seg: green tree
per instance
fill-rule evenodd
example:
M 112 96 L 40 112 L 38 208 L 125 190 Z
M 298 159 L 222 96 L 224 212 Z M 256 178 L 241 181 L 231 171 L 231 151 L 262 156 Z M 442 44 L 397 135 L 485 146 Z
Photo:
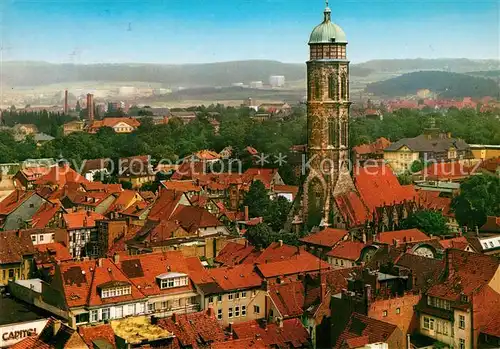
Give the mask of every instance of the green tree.
M 402 224 L 405 229 L 409 229 L 416 228 L 428 234 L 439 235 L 446 235 L 449 231 L 448 227 L 446 224 L 446 219 L 441 212 L 429 210 L 423 210 L 411 214 Z
M 271 243 L 275 241 L 277 237 L 277 235 L 268 225 L 264 223 L 259 224 L 251 227 L 247 230 L 246 236 L 250 243 L 255 246 L 264 248 L 268 247 Z
M 122 184 L 123 189 L 128 190 L 133 189 L 133 186 L 131 182 L 129 181 L 120 181 L 121 186 Z
M 286 198 L 280 196 L 275 199 L 270 201 L 270 202 L 264 216 L 264 222 L 269 225 L 271 229 L 278 232 L 283 228 L 286 221 L 292 205 Z
M 411 173 L 416 173 L 422 171 L 424 169 L 424 165 L 422 161 L 420 160 L 415 160 L 411 165 Z
M 269 206 L 271 201 L 268 194 L 267 190 L 264 185 L 261 181 L 257 180 L 252 183 L 249 190 L 246 194 L 243 203 L 243 207 L 248 206 L 249 216 L 252 217 L 262 217 L 266 215 Z
M 413 178 L 411 174 L 411 173 L 406 172 L 398 175 L 397 176 L 398 180 L 401 185 L 411 185 L 413 182 Z
M 487 216 L 500 216 L 500 178 L 489 174 L 474 176 L 470 177 L 463 182 L 460 187 L 460 194 L 453 199 L 452 206 L 456 218 L 460 225 L 473 229 L 480 227 L 486 222 Z

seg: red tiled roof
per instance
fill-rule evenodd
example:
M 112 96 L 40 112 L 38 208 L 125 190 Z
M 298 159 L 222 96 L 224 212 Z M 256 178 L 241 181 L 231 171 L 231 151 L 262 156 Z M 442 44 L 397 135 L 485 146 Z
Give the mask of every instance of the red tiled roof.
M 212 309 L 207 311 L 198 312 L 189 314 L 175 314 L 171 317 L 159 319 L 157 325 L 173 333 L 180 342 L 182 348 L 190 348 L 197 349 L 211 343 L 223 341 L 226 338 L 222 327 L 215 317 Z
M 93 132 L 97 131 L 99 128 L 104 127 L 110 127 L 112 128 L 118 124 L 123 122 L 124 123 L 132 127 L 136 128 L 140 126 L 140 122 L 136 119 L 135 118 L 123 117 L 108 117 L 101 120 L 94 120 L 91 125 L 90 124 L 89 130 Z
M 500 232 L 500 217 L 490 216 L 488 216 L 487 219 L 486 223 L 480 228 L 480 231 L 487 232 Z
M 302 250 L 301 253 L 290 258 L 275 262 L 266 263 L 257 265 L 257 268 L 262 275 L 266 278 L 291 275 L 330 269 L 330 265 L 328 263 L 324 262 L 315 256 Z
M 440 240 L 439 242 L 441 246 L 445 249 L 453 248 L 456 249 L 465 250 L 469 244 L 468 240 L 464 236 L 460 236 L 460 237 L 451 238 L 451 239 Z
M 49 171 L 49 167 L 28 167 L 20 169 L 20 171 L 23 175 L 28 181 L 33 181 L 37 179 L 45 174 Z
M 184 193 L 185 192 L 199 192 L 201 191 L 201 187 L 197 185 L 191 180 L 169 180 L 167 181 L 162 181 L 161 183 L 166 189 Z
M 320 246 L 328 247 L 330 248 L 334 246 L 344 238 L 348 233 L 348 231 L 343 229 L 326 228 L 318 232 L 312 234 L 300 239 L 301 242 L 307 244 L 312 244 Z
M 353 268 L 349 268 L 330 270 L 322 273 L 326 283 L 327 287 L 332 294 L 336 294 L 342 291 L 342 289 L 347 289 L 348 283 L 347 279 L 351 278 L 362 271 L 361 267 L 355 267 Z
M 400 203 L 407 201 L 413 201 L 416 197 L 416 193 L 412 186 L 401 186 L 397 178 L 388 165 L 374 165 L 362 167 L 355 169 L 355 184 L 358 191 L 363 202 L 370 212 L 374 212 L 376 208 Z
M 110 344 L 116 349 L 115 334 L 110 324 L 102 324 L 95 326 L 81 326 L 77 329 L 82 338 L 85 342 L 89 348 L 94 348 L 94 344 L 93 341 L 98 340 L 104 340 Z
M 409 242 L 413 242 L 430 240 L 429 236 L 419 230 L 414 228 L 414 229 L 401 230 L 397 231 L 392 231 L 384 232 L 377 234 L 377 241 L 381 243 L 389 244 L 393 244 L 395 239 L 398 243 Z
M 220 222 L 217 218 L 205 209 L 201 207 L 191 206 L 178 206 L 173 214 L 171 219 L 178 222 L 185 230 L 191 233 L 196 232 L 198 229 L 203 228 L 223 226 L 224 224 Z
M 389 323 L 374 319 L 358 313 L 353 313 L 351 316 L 349 321 L 341 335 L 340 335 L 334 348 L 341 349 L 344 344 L 351 345 L 362 343 L 366 344 L 382 342 L 383 344 L 392 335 L 397 328 L 397 326 Z M 360 337 L 368 337 L 366 341 L 366 338 L 361 339 Z
M 291 258 L 301 253 L 307 253 L 303 247 L 299 247 L 283 244 L 280 242 L 273 242 L 265 249 L 261 252 L 256 251 L 251 258 L 247 258 L 243 263 L 250 263 L 257 264 L 275 262 L 280 261 Z
M 45 228 L 59 211 L 64 211 L 62 208 L 62 204 L 58 201 L 54 202 L 50 202 L 44 203 L 36 213 L 32 217 L 32 228 Z
M 170 180 L 175 180 L 192 179 L 199 175 L 203 175 L 207 173 L 206 169 L 207 167 L 205 161 L 196 161 L 194 162 L 188 161 L 182 163 L 172 176 Z
M 475 315 L 473 320 L 476 328 L 478 328 L 481 333 L 496 337 L 500 337 L 500 321 L 497 320 L 500 318 L 500 294 L 494 291 L 490 286 L 485 286 L 480 296 L 474 298 L 474 308 L 477 309 L 474 313 Z
M 383 153 L 383 150 L 388 147 L 391 143 L 389 140 L 383 137 L 379 137 L 375 142 L 368 144 L 364 144 L 354 147 L 353 148 L 353 152 L 359 155 L 367 155 L 372 154 Z
M 36 262 L 43 265 L 50 264 L 56 262 L 62 262 L 72 260 L 72 257 L 67 247 L 63 243 L 57 242 L 52 243 L 35 245 L 34 247 L 37 251 L 35 257 Z
M 184 197 L 184 194 L 170 190 L 163 190 L 153 205 L 149 214 L 148 219 L 154 220 L 171 219 L 172 215 L 176 209 L 179 205 L 180 200 Z
M 3 199 L 0 203 L 0 215 L 7 215 L 11 213 L 16 209 L 24 202 L 30 198 L 30 197 L 36 193 L 33 191 L 25 191 L 16 189 L 9 195 Z
M 112 246 L 109 247 L 107 252 L 106 255 L 107 257 L 111 257 L 115 254 L 123 254 L 127 251 L 127 247 L 126 242 L 127 241 L 135 237 L 142 227 L 143 226 L 139 226 L 130 224 L 128 227 L 127 233 L 114 242 Z
M 67 213 L 63 214 L 63 218 L 66 228 L 70 230 L 75 229 L 96 227 L 95 220 L 104 220 L 107 218 L 102 215 L 98 213 L 91 211 L 78 211 L 76 212 Z
M 229 241 L 219 253 L 215 259 L 215 261 L 223 266 L 233 266 L 241 263 L 250 255 L 254 252 L 254 247 L 250 245 L 246 245 L 233 242 Z
M 446 263 L 445 271 L 446 279 L 440 283 L 431 287 L 428 291 L 428 295 L 451 300 L 455 300 L 459 298 L 461 294 L 470 295 L 478 291 L 489 283 L 499 269 L 499 260 L 495 257 L 453 249 L 448 249 L 445 261 Z
M 439 192 L 433 191 L 422 190 L 418 190 L 418 203 L 420 207 L 426 209 L 430 210 L 441 211 L 444 216 L 451 216 L 455 215 L 451 212 L 451 198 L 441 197 Z
M 360 258 L 361 252 L 362 249 L 367 246 L 365 243 L 354 241 L 342 241 L 327 254 L 329 256 L 355 261 Z
M 70 307 L 93 306 L 144 299 L 144 295 L 127 277 L 110 259 L 104 258 L 99 260 L 87 261 L 76 261 L 61 263 L 57 266 L 60 270 L 60 276 L 67 305 Z M 99 292 L 98 287 L 107 283 L 116 281 L 128 283 L 131 287 L 131 294 L 105 298 L 101 298 Z
M 350 338 L 346 340 L 346 344 L 348 345 L 348 348 L 358 348 L 363 347 L 367 344 L 369 344 L 369 336 L 360 336 L 358 337 Z
M 425 179 L 434 180 L 446 180 L 459 179 L 466 178 L 474 174 L 476 171 L 475 167 L 469 167 L 465 166 L 458 162 L 441 162 L 437 163 L 433 163 L 428 166 L 422 171 L 422 175 Z
M 193 156 L 201 160 L 216 160 L 220 158 L 220 155 L 214 151 L 208 150 L 201 150 L 193 154 Z
M 278 173 L 278 169 L 266 168 L 249 168 L 244 172 L 243 177 L 246 181 L 254 181 L 259 180 L 268 188 L 271 183 L 276 173 Z
M 216 283 L 222 290 L 227 291 L 259 287 L 262 283 L 262 279 L 255 271 L 253 265 L 247 264 L 243 264 L 232 267 L 220 267 L 206 270 L 205 274 L 198 278 L 197 284 L 205 284 Z
M 309 339 L 309 334 L 302 324 L 299 319 L 287 319 L 282 321 L 282 326 L 272 323 L 261 326 L 256 320 L 234 324 L 233 329 L 235 335 L 238 339 L 253 338 L 257 336 L 262 339 L 265 345 L 280 348 L 286 348 L 293 347 L 297 348 L 308 345 Z
M 256 149 L 250 146 L 248 146 L 245 148 L 247 152 L 251 155 L 258 155 L 259 153 Z
M 353 226 L 363 225 L 367 221 L 371 219 L 372 217 L 371 213 L 362 201 L 358 193 L 353 191 L 336 196 L 335 199 L 341 215 L 351 228 Z
M 138 198 L 135 196 L 138 196 L 137 192 L 132 190 L 125 190 L 117 194 L 115 194 L 116 198 L 112 204 L 108 207 L 107 213 L 114 212 L 120 212 L 125 210 L 133 204 L 138 200 L 142 200 L 142 198 Z
M 266 346 L 262 339 L 258 338 L 245 338 L 247 339 L 229 340 L 230 341 L 212 343 L 210 349 L 262 349 L 271 348 L 268 346 Z
M 37 179 L 35 182 L 36 185 L 57 185 L 61 187 L 68 183 L 86 183 L 89 181 L 85 177 L 79 174 L 68 166 L 64 165 L 65 166 L 57 166 L 51 167 L 49 171 L 43 176 Z
M 304 310 L 303 310 L 305 299 L 306 290 L 302 281 L 294 281 L 281 284 L 274 284 L 270 286 L 269 295 L 272 302 L 278 310 L 283 318 L 298 317 L 302 315 Z
M 158 276 L 169 272 L 178 273 L 189 275 L 190 271 L 185 258 L 181 251 L 170 251 L 148 254 L 144 254 L 129 256 L 121 256 L 118 265 L 120 269 L 133 283 L 137 287 L 141 290 L 143 294 L 150 296 L 151 295 L 167 294 L 192 291 L 193 288 L 191 284 L 179 287 L 163 289 L 160 288 L 157 279 Z
M 21 231 L 0 231 L 0 264 L 19 263 L 23 260 L 23 257 L 29 255 L 33 255 L 35 251 L 32 242 L 31 238 L 29 233 Z

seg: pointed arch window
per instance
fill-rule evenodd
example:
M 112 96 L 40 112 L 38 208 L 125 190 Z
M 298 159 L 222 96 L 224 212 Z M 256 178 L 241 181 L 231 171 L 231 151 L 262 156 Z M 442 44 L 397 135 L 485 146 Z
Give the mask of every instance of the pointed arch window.
M 337 99 L 337 80 L 335 76 L 334 75 L 330 75 L 328 79 L 328 93 L 329 99 Z

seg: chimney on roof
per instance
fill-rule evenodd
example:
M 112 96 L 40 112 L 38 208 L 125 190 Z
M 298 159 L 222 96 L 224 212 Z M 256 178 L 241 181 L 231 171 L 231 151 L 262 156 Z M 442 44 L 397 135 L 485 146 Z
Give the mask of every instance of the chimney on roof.
M 60 329 L 62 324 L 63 323 L 59 320 L 54 319 L 53 322 L 53 327 L 52 325 L 53 332 L 53 336 L 56 336 Z
M 94 105 L 93 94 L 88 93 L 87 96 L 87 115 L 89 123 L 90 124 L 93 122 L 94 118 Z
M 98 257 L 97 262 L 98 267 L 102 267 L 103 265 L 103 259 L 101 258 L 99 258 Z
M 113 256 L 113 260 L 115 264 L 118 264 L 119 263 L 120 257 L 118 253 L 115 253 Z
M 178 322 L 178 317 L 177 313 L 174 313 L 172 316 L 172 320 L 176 325 Z
M 282 247 L 283 245 L 283 240 L 279 240 L 278 243 L 279 241 L 279 246 Z
M 228 329 L 230 333 L 230 337 L 234 336 L 233 335 L 234 330 L 233 326 L 233 322 L 229 322 L 229 324 Z
M 244 209 L 244 220 L 247 221 L 249 220 L 249 210 L 248 206 L 245 206 Z
M 21 237 L 21 230 L 17 230 L 16 232 L 16 236 L 19 237 Z
M 322 303 L 326 296 L 326 290 L 327 292 L 326 284 L 323 279 L 322 281 L 321 279 L 320 290 L 320 300 Z
M 267 321 L 268 320 L 264 319 L 262 321 L 262 328 L 266 330 L 267 330 Z
M 69 110 L 68 105 L 68 91 L 66 88 L 64 95 L 64 107 L 63 111 L 65 115 L 67 115 Z
M 211 318 L 215 318 L 215 312 L 213 307 L 211 306 L 209 306 L 207 310 L 207 316 Z

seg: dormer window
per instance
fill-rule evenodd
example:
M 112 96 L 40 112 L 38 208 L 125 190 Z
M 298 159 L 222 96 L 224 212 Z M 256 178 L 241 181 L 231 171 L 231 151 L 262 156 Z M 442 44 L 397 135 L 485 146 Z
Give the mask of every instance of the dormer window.
M 104 284 L 99 285 L 98 288 L 100 290 L 101 298 L 109 298 L 122 296 L 131 294 L 131 286 L 129 283 L 122 281 L 112 281 Z
M 189 283 L 189 279 L 187 274 L 181 273 L 172 272 L 168 272 L 157 276 L 157 278 L 159 285 L 161 289 L 166 289 L 184 286 L 187 286 Z

